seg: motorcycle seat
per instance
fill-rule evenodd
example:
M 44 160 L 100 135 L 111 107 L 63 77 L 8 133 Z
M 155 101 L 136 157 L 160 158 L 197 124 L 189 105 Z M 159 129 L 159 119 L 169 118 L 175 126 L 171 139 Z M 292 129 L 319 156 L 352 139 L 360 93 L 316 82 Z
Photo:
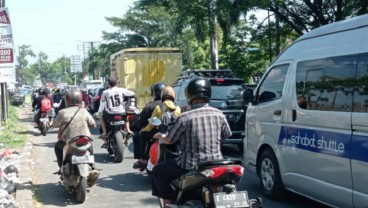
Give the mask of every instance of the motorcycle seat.
M 240 160 L 234 160 L 225 159 L 221 160 L 217 160 L 201 162 L 196 165 L 195 170 L 199 170 L 204 168 L 216 166 L 229 165 L 241 165 L 242 163 L 242 161 Z

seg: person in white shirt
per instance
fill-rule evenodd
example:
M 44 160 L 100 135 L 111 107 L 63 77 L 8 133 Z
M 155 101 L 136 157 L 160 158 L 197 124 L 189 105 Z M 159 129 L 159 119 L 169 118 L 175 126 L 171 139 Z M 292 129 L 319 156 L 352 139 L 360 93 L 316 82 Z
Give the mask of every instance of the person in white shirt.
M 117 114 L 122 115 L 126 118 L 126 113 L 125 104 L 124 100 L 125 96 L 133 96 L 136 94 L 132 91 L 124 88 L 118 87 L 116 85 L 116 80 L 110 78 L 108 81 L 108 89 L 107 89 L 102 93 L 98 112 L 103 114 L 102 115 L 101 119 L 100 117 L 100 122 L 102 130 L 102 135 L 101 133 L 100 138 L 104 139 L 104 140 L 106 144 L 106 120 L 113 115 Z

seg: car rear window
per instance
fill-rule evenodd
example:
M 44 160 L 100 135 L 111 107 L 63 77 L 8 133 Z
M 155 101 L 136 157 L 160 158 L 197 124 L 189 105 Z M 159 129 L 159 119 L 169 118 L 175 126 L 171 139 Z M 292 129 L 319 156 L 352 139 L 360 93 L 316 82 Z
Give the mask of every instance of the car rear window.
M 212 87 L 212 100 L 225 100 L 223 99 L 230 100 L 238 100 L 242 99 L 242 93 L 244 89 L 244 83 L 242 80 L 234 79 L 225 79 L 220 78 L 216 79 L 212 79 L 210 80 Z

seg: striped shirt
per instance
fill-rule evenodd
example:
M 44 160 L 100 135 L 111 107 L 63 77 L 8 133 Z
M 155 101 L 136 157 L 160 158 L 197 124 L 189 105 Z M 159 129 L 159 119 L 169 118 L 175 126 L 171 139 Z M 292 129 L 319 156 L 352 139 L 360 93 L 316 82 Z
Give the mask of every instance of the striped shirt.
M 225 117 L 221 111 L 215 108 L 211 107 L 206 103 L 192 104 L 191 109 L 181 114 L 176 123 L 172 127 L 169 133 L 168 137 L 171 143 L 178 141 L 180 142 L 180 152 L 179 156 L 176 160 L 179 167 L 189 170 L 194 168 L 199 162 L 222 159 L 223 157 L 220 148 L 220 141 L 231 136 L 231 131 L 228 123 Z

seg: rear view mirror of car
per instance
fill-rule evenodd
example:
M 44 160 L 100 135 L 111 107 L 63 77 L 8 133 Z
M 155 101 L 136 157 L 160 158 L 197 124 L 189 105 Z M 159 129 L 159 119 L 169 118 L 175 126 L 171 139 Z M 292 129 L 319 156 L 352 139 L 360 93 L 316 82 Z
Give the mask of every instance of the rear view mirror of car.
M 253 94 L 253 90 L 249 88 L 247 89 L 243 92 L 243 96 L 244 102 L 247 106 L 249 104 L 247 103 L 253 102 L 254 97 Z

